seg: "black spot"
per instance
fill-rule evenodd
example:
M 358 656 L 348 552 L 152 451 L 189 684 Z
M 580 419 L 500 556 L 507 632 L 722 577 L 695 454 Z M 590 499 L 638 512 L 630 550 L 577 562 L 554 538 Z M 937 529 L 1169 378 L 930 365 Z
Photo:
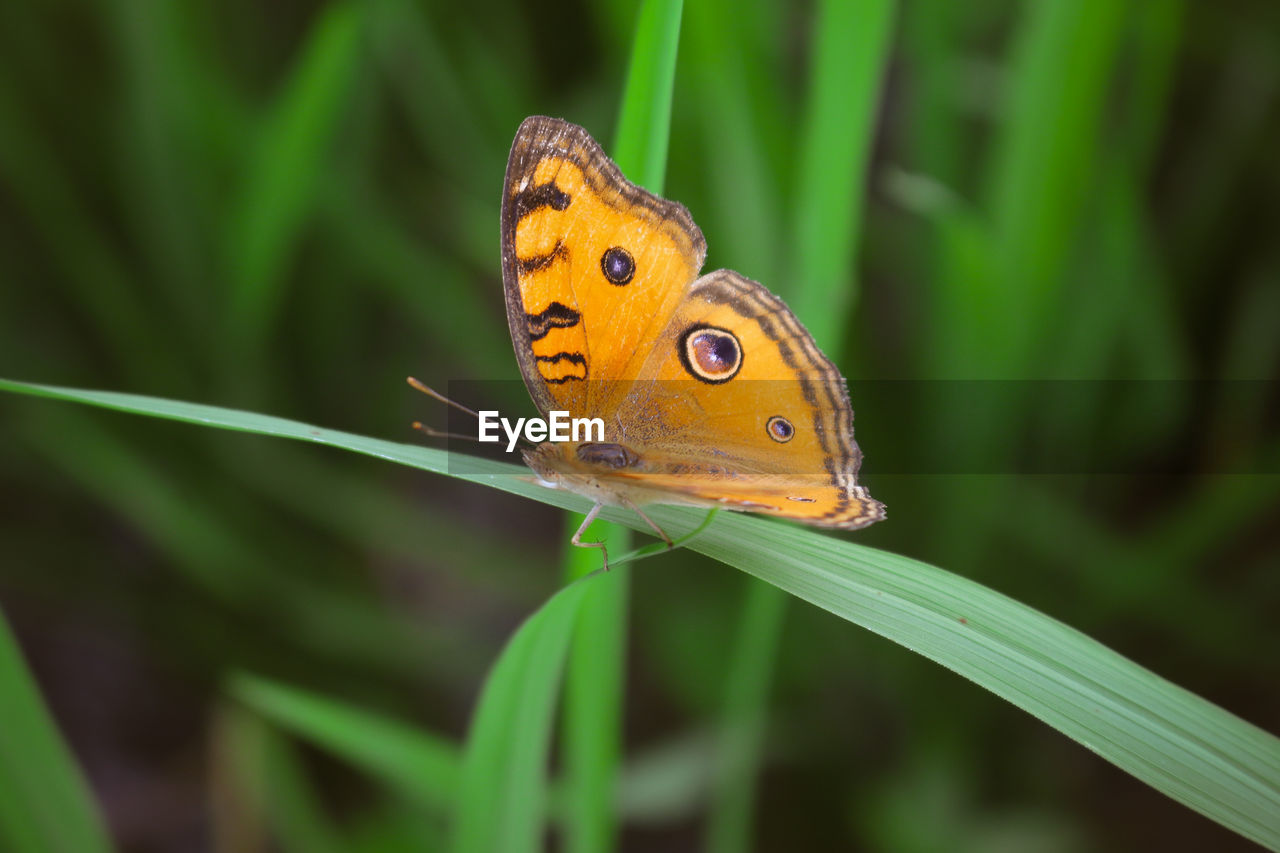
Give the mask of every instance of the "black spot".
M 558 302 L 552 302 L 546 309 L 538 314 L 525 314 L 531 341 L 536 341 L 546 336 L 551 328 L 567 328 L 576 325 L 581 318 L 578 312 Z
M 640 457 L 622 445 L 614 443 L 585 443 L 578 446 L 576 453 L 581 462 L 614 469 L 633 467 L 639 463 Z
M 710 384 L 721 384 L 734 378 L 741 368 L 743 359 L 741 347 L 735 335 L 728 330 L 707 325 L 696 325 L 689 328 L 678 341 L 678 354 L 686 371 L 695 378 Z
M 613 284 L 621 286 L 627 284 L 633 279 L 635 272 L 635 264 L 632 256 L 625 248 L 614 246 L 605 251 L 601 258 L 601 268 L 605 278 Z
M 736 362 L 738 350 L 735 340 L 728 336 L 709 333 L 700 337 L 695 343 L 695 347 L 700 347 L 707 363 L 716 365 L 716 369 L 709 372 L 718 372 L 729 369 Z
M 766 426 L 766 431 L 773 440 L 780 443 L 785 443 L 789 441 L 794 437 L 795 431 L 793 424 L 788 420 L 781 416 L 776 415 L 768 419 Z
M 515 217 L 517 222 L 531 212 L 544 207 L 550 207 L 555 210 L 560 211 L 566 210 L 571 202 L 571 196 L 561 191 L 552 181 L 541 185 L 528 187 L 516 194 L 513 200 Z

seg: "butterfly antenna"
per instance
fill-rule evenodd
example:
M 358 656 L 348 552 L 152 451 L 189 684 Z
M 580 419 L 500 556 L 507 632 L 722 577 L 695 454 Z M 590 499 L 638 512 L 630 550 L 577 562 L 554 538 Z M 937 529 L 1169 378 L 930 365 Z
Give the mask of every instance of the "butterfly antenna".
M 478 419 L 478 414 L 474 411 L 441 394 L 413 377 L 406 377 L 409 385 L 433 398 L 468 414 Z M 418 421 L 412 422 L 412 428 L 432 438 L 459 439 L 478 441 L 478 436 L 442 431 L 426 425 Z
M 456 439 L 474 441 L 479 441 L 478 436 L 437 430 L 418 421 L 414 421 L 411 425 L 413 429 L 421 432 L 428 436 L 433 438 Z
M 455 408 L 479 420 L 479 415 L 471 409 L 462 405 L 429 387 L 413 377 L 407 377 L 407 381 L 410 386 L 437 400 Z M 480 437 L 462 434 L 440 431 L 416 421 L 411 425 L 414 429 L 434 438 L 455 438 L 478 441 Z M 522 434 L 516 439 L 522 444 L 530 448 L 537 447 L 536 443 L 529 440 Z
M 475 411 L 460 404 L 429 387 L 413 377 L 407 377 L 407 382 L 410 386 L 423 393 L 437 400 L 468 414 L 479 420 L 479 416 Z

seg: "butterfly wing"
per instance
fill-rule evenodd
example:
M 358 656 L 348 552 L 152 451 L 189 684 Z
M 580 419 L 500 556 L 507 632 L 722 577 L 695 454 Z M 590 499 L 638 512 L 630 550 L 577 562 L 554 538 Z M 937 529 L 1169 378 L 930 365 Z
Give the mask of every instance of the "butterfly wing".
M 685 208 L 631 184 L 584 129 L 563 120 L 533 116 L 523 122 L 514 141 L 505 178 L 501 217 L 503 276 L 509 325 L 520 369 L 536 406 L 544 413 L 561 409 L 576 417 L 612 412 L 626 380 L 635 376 L 703 263 L 706 242 Z
M 697 504 L 713 503 L 801 520 L 810 524 L 850 529 L 865 526 L 884 518 L 884 507 L 856 483 L 862 455 L 854 438 L 852 410 L 844 380 L 787 306 L 764 287 L 732 271 L 719 270 L 695 281 L 672 315 L 640 373 L 641 379 L 620 407 L 618 422 L 625 425 L 625 434 L 616 441 L 636 449 L 646 463 L 635 470 L 620 471 L 618 477 L 631 477 L 650 494 L 661 491 Z
M 728 270 L 695 279 L 705 257 L 705 241 L 683 205 L 660 198 L 628 182 L 585 130 L 562 120 L 532 116 L 519 129 L 509 158 L 502 203 L 503 276 L 509 325 L 520 369 L 533 399 L 543 414 L 560 409 L 575 417 L 604 417 L 608 439 L 631 450 L 582 456 L 561 446 L 542 445 L 530 464 L 599 499 L 603 489 L 625 502 L 693 503 L 764 512 L 823 526 L 856 528 L 884 518 L 884 509 L 855 482 L 862 455 L 853 439 L 852 414 L 843 378 L 784 304 L 762 286 Z M 618 469 L 618 460 L 637 460 Z

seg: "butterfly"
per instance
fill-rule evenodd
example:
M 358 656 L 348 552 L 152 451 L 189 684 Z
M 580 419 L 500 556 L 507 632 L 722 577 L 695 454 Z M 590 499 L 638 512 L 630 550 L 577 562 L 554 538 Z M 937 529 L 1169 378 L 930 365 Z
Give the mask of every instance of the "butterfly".
M 857 529 L 884 519 L 886 509 L 856 482 L 862 455 L 853 435 L 853 413 L 843 377 L 786 305 L 760 284 L 728 269 L 699 276 L 707 246 L 685 206 L 659 197 L 628 181 L 585 129 L 561 119 L 537 116 L 524 120 L 514 140 L 506 171 L 501 209 L 502 268 L 508 322 L 519 367 L 531 397 L 544 417 L 554 410 L 604 421 L 604 441 L 543 442 L 522 453 L 542 484 L 589 496 L 596 503 L 571 541 L 581 547 L 604 547 L 580 538 L 605 504 L 634 509 L 670 546 L 671 540 L 639 507 L 653 502 L 756 512 L 827 528 Z

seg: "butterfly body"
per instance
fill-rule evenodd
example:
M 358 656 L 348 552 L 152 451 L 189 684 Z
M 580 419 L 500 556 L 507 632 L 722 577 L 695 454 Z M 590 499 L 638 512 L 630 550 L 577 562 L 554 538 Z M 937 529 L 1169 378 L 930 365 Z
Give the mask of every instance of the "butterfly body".
M 523 455 L 542 482 L 588 496 L 598 504 L 631 505 L 670 503 L 760 512 L 822 526 L 852 529 L 883 519 L 885 510 L 855 481 L 862 455 L 853 437 L 852 412 L 843 378 L 785 304 L 761 285 L 727 269 L 698 276 L 705 256 L 705 240 L 685 208 L 630 184 L 585 130 L 562 120 L 534 116 L 523 123 L 514 142 L 505 180 L 502 213 L 503 270 L 508 319 L 519 366 L 535 403 L 543 414 L 557 410 L 604 421 L 603 440 L 540 444 Z

